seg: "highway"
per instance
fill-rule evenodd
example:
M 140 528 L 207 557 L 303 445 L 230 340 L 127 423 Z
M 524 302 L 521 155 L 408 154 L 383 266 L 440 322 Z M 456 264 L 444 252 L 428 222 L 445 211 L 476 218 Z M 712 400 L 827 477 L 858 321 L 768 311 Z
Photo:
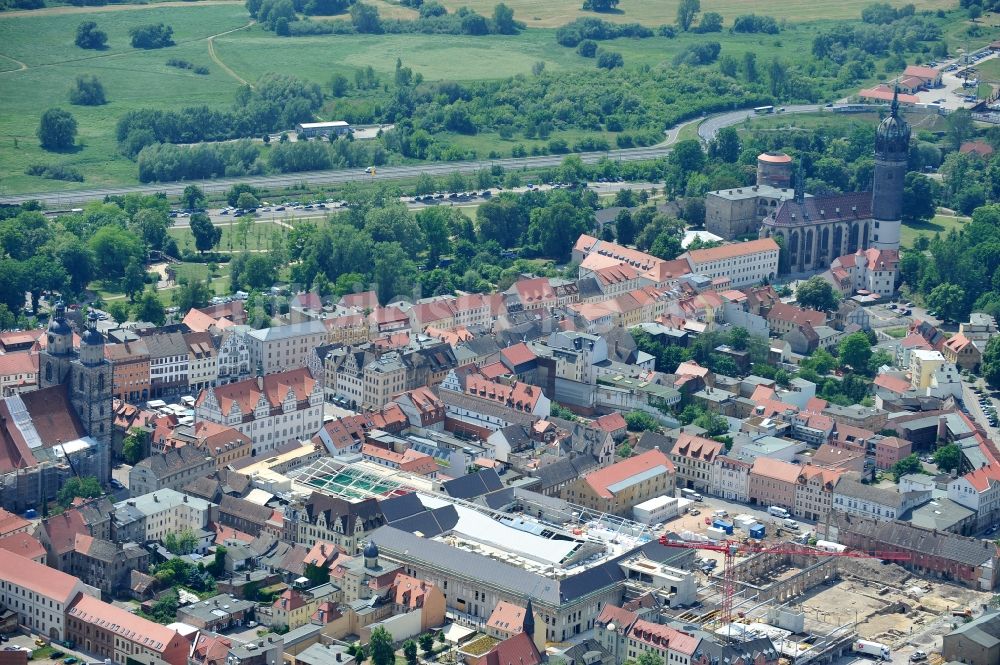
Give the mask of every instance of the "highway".
M 374 177 L 359 168 L 305 172 L 290 174 L 257 176 L 147 184 L 132 186 L 25 194 L 0 197 L 0 204 L 16 205 L 29 200 L 37 200 L 50 209 L 67 209 L 112 195 L 164 193 L 169 196 L 178 198 L 188 184 L 195 184 L 208 194 L 226 193 L 234 184 L 245 184 L 268 189 L 285 188 L 297 185 L 318 186 L 354 182 L 411 178 L 424 174 L 434 176 L 448 175 L 454 172 L 471 173 L 498 165 L 509 171 L 559 166 L 567 155 L 545 155 L 520 158 L 428 163 L 410 165 L 377 167 Z M 666 130 L 666 140 L 656 146 L 581 153 L 575 153 L 584 163 L 593 164 L 604 158 L 621 161 L 643 161 L 662 157 L 668 154 L 682 127 L 693 122 L 699 122 L 698 135 L 704 143 L 712 140 L 721 128 L 735 125 L 755 116 L 753 109 L 744 109 L 700 119 L 690 120 Z M 811 113 L 824 110 L 823 105 L 790 105 L 781 114 Z M 873 109 L 881 107 L 873 104 Z
M 567 155 L 547 155 L 533 157 L 420 164 L 414 165 L 377 167 L 375 176 L 369 175 L 360 168 L 306 172 L 288 174 L 149 184 L 132 186 L 17 195 L 0 198 L 0 204 L 19 204 L 29 200 L 38 200 L 48 208 L 64 209 L 96 200 L 102 200 L 107 196 L 133 193 L 148 194 L 161 192 L 171 197 L 179 197 L 187 185 L 195 184 L 208 194 L 222 193 L 239 183 L 270 189 L 289 187 L 302 184 L 314 186 L 363 181 L 413 178 L 423 174 L 434 176 L 449 175 L 454 172 L 471 173 L 499 164 L 507 171 L 559 166 Z M 576 154 L 585 163 L 595 163 L 604 158 L 622 161 L 638 161 L 659 158 L 669 153 L 670 145 L 662 144 L 652 147 L 614 150 Z

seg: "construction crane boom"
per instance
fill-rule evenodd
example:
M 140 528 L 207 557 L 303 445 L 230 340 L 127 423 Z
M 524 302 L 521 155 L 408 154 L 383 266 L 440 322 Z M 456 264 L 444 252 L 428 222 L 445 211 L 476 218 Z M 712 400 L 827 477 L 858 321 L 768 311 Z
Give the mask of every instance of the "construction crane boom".
M 876 559 L 887 561 L 904 561 L 912 558 L 906 552 L 846 550 L 842 551 L 831 551 L 799 546 L 789 543 L 780 543 L 770 546 L 758 541 L 743 542 L 736 540 L 727 540 L 716 542 L 694 542 L 670 539 L 664 534 L 658 539 L 661 545 L 672 547 L 720 552 L 724 555 L 723 576 L 723 602 L 721 610 L 721 620 L 726 624 L 731 623 L 736 581 L 735 559 L 739 556 L 755 554 L 773 554 L 826 557 L 846 557 Z

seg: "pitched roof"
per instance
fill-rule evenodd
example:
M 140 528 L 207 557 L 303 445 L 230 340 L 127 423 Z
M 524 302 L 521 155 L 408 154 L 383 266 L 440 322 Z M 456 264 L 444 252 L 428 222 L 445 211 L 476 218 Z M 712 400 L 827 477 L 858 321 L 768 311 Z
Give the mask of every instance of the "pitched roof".
M 635 640 L 653 646 L 658 649 L 665 649 L 684 654 L 690 657 L 694 652 L 700 642 L 700 638 L 664 625 L 655 623 L 642 619 L 638 619 L 629 630 L 629 636 Z
M 110 631 L 128 640 L 139 644 L 155 652 L 161 653 L 171 646 L 177 646 L 177 640 L 182 639 L 177 631 L 134 614 L 123 609 L 87 595 L 81 594 L 67 611 L 67 615 L 80 621 L 96 625 L 101 629 Z
M 15 532 L 25 530 L 31 526 L 30 522 L 21 517 L 0 507 L 0 537 Z
M 770 223 L 781 226 L 789 226 L 802 225 L 820 221 L 828 222 L 871 219 L 872 196 L 870 192 L 853 192 L 844 194 L 837 194 L 809 197 L 800 203 L 791 198 L 781 202 L 778 208 L 768 219 Z
M 746 256 L 763 252 L 778 251 L 779 247 L 774 239 L 768 238 L 728 244 L 713 248 L 692 250 L 680 256 L 688 258 L 689 262 L 695 265 L 722 260 Z
M 751 476 L 756 476 L 769 478 L 789 483 L 796 483 L 799 476 L 800 466 L 780 460 L 766 457 L 757 457 L 754 461 L 751 471 Z
M 39 540 L 33 536 L 23 532 L 19 532 L 8 536 L 0 537 L 0 548 L 29 559 L 35 559 L 46 555 L 46 550 Z
M 685 432 L 681 433 L 672 449 L 671 453 L 698 461 L 712 462 L 716 456 L 722 453 L 725 449 L 723 443 L 710 439 L 705 438 Z
M 6 581 L 31 591 L 61 604 L 67 603 L 77 592 L 80 582 L 77 578 L 4 549 L 0 549 L 0 570 L 4 571 L 3 576 Z
M 599 496 L 610 499 L 614 497 L 615 493 L 636 482 L 662 474 L 672 474 L 675 470 L 674 465 L 663 452 L 654 449 L 626 459 L 599 470 L 590 473 L 585 476 L 584 480 Z
M 294 400 L 299 401 L 308 399 L 316 384 L 311 372 L 307 367 L 263 376 L 263 391 L 258 386 L 258 379 L 254 378 L 205 390 L 200 394 L 197 404 L 202 405 L 210 391 L 214 393 L 218 401 L 223 415 L 229 415 L 233 405 L 238 404 L 241 414 L 252 414 L 262 395 L 270 407 L 276 407 L 281 405 L 290 391 L 294 394 Z
M 935 80 L 941 76 L 941 71 L 938 70 L 932 67 L 927 67 L 916 65 L 909 65 L 904 69 L 903 76 L 908 77 L 912 76 L 925 79 Z
M 616 411 L 602 416 L 593 421 L 594 425 L 604 431 L 612 433 L 628 427 L 623 415 Z
M 819 326 L 826 323 L 826 315 L 822 312 L 814 310 L 800 308 L 793 305 L 782 303 L 775 303 L 771 308 L 767 316 L 767 320 L 774 320 L 788 322 L 794 325 L 809 325 L 813 327 Z
M 534 643 L 532 637 L 523 632 L 519 632 L 496 645 L 492 650 L 485 655 L 473 661 L 474 665 L 539 665 L 542 661 L 542 657 Z
M 500 601 L 490 615 L 486 623 L 487 628 L 492 628 L 496 630 L 512 634 L 522 631 L 525 615 L 525 608 L 519 605 L 505 601 Z

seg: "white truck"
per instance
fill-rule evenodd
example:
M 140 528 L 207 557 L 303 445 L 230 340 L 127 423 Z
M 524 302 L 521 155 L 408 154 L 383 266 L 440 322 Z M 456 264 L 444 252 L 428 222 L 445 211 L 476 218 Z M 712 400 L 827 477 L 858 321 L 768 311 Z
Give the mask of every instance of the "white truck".
M 778 518 L 786 519 L 790 517 L 790 515 L 787 510 L 781 507 L 777 506 L 770 506 L 768 509 L 768 513 L 773 516 L 780 517 Z
M 891 659 L 891 655 L 890 648 L 883 644 L 876 642 L 864 640 L 857 640 L 853 646 L 853 650 L 857 653 L 875 657 L 886 662 Z

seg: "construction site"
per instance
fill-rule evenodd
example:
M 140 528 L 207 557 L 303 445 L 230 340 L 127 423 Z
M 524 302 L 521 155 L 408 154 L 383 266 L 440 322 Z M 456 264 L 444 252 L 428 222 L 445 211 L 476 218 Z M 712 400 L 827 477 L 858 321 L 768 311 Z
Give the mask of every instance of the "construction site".
M 920 649 L 930 654 L 929 662 L 938 664 L 942 636 L 989 601 L 992 595 L 950 583 L 917 576 L 895 563 L 857 553 L 824 552 L 817 548 L 793 546 L 782 552 L 783 544 L 770 543 L 774 550 L 733 557 L 731 575 L 731 608 L 727 610 L 725 563 L 705 576 L 697 608 L 675 611 L 667 618 L 671 623 L 710 632 L 738 641 L 768 636 L 788 664 L 829 663 L 851 651 L 853 643 L 860 638 L 889 646 L 892 651 Z M 699 554 L 699 560 L 721 557 L 716 550 Z

